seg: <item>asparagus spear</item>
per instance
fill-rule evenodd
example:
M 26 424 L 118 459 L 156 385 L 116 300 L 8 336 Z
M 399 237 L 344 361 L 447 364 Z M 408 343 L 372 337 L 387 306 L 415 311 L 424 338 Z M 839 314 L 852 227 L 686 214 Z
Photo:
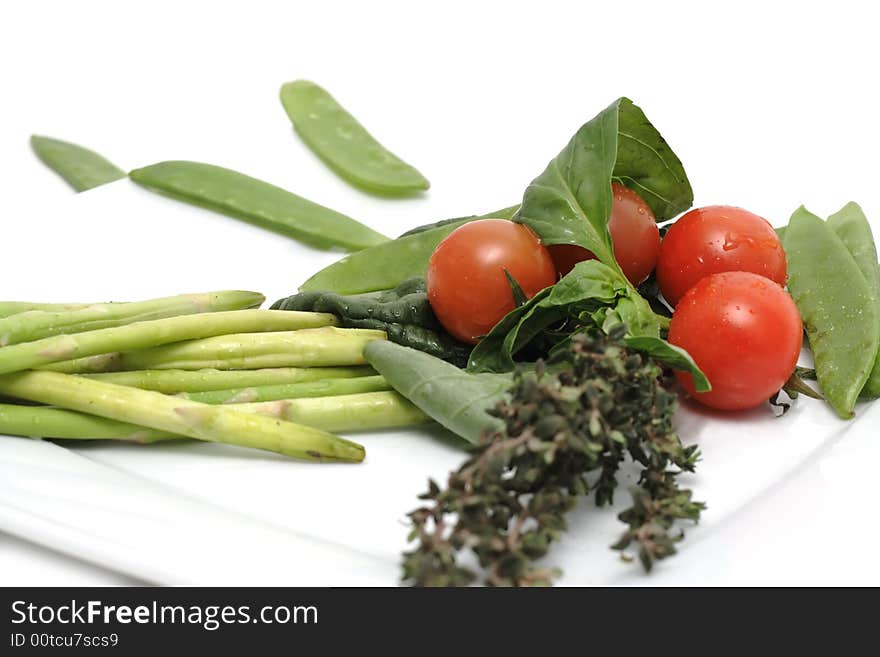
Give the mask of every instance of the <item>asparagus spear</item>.
M 31 311 L 48 311 L 53 312 L 78 310 L 92 304 L 76 303 L 65 304 L 61 303 L 42 303 L 11 301 L 0 301 L 0 318 L 5 318 L 20 313 Z
M 281 400 L 268 402 L 236 404 L 230 407 L 243 411 L 273 416 L 282 420 L 299 423 L 333 432 L 351 432 L 413 425 L 431 421 L 424 413 L 397 392 L 372 392 L 339 396 Z
M 0 393 L 24 399 L 45 403 L 205 441 L 218 442 L 266 450 L 302 459 L 356 462 L 364 460 L 364 450 L 361 445 L 314 428 L 233 409 L 229 406 L 212 406 L 157 393 L 54 372 L 31 371 L 0 376 Z
M 180 393 L 178 396 L 189 400 L 212 404 L 234 404 L 303 398 L 325 397 L 391 390 L 391 386 L 380 376 L 372 376 L 344 379 L 336 379 L 299 383 L 249 387 L 233 389 L 187 393 Z
M 355 366 L 353 367 L 339 367 L 283 368 L 230 371 L 207 369 L 192 371 L 170 369 L 166 370 L 141 370 L 125 372 L 111 372 L 80 375 L 107 382 L 166 393 L 191 392 L 199 392 L 259 386 L 290 384 L 327 380 L 372 376 L 377 373 L 371 367 Z
M 279 331 L 330 325 L 336 322 L 336 318 L 329 314 L 263 310 L 241 310 L 175 317 L 141 322 L 123 326 L 96 330 L 70 335 L 60 335 L 0 348 L 0 374 L 18 371 L 75 358 L 112 352 L 139 349 L 172 342 L 245 331 Z
M 39 438 L 68 439 L 116 439 L 135 442 L 153 442 L 160 439 L 172 437 L 169 433 L 146 428 L 131 424 L 66 409 L 8 404 L 0 404 L 0 434 Z
M 68 373 L 96 372 L 115 370 L 163 369 L 199 370 L 204 368 L 221 369 L 250 369 L 263 368 L 364 365 L 363 350 L 368 342 L 385 338 L 384 332 L 366 329 L 344 329 L 325 327 L 316 329 L 259 333 L 231 334 L 161 346 L 126 353 L 102 354 L 95 358 L 78 359 L 41 368 Z M 243 312 L 275 312 L 283 314 L 297 311 L 238 311 Z
M 260 293 L 246 291 L 220 291 L 207 293 L 182 295 L 129 303 L 96 304 L 72 311 L 35 311 L 22 313 L 0 320 L 0 347 L 44 338 L 55 335 L 76 333 L 177 316 L 209 312 L 238 310 L 260 306 L 266 298 Z
M 396 392 L 378 392 L 350 395 L 328 399 L 316 398 L 292 400 L 288 405 L 276 403 L 231 406 L 235 411 L 265 413 L 274 418 L 287 419 L 298 417 L 309 421 L 314 428 L 326 431 L 352 431 L 389 428 L 412 425 L 430 421 L 417 408 Z M 0 434 L 57 439 L 116 439 L 144 444 L 182 438 L 174 433 L 144 427 L 66 409 L 0 404 Z

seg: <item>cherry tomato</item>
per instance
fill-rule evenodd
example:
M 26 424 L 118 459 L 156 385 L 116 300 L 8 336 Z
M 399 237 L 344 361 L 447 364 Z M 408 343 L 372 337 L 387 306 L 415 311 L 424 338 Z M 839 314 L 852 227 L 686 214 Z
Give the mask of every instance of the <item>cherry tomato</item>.
M 651 272 L 656 264 L 660 247 L 659 231 L 654 216 L 649 207 L 637 193 L 618 183 L 612 183 L 613 201 L 609 225 L 609 230 L 613 241 L 615 258 L 626 276 L 635 286 L 641 283 Z M 552 245 L 548 247 L 560 277 L 568 274 L 577 262 L 596 257 L 588 250 L 575 245 Z
M 676 372 L 676 378 L 693 397 L 705 405 L 718 409 L 733 410 L 751 408 L 764 402 L 780 389 L 794 370 L 801 348 L 803 329 L 801 319 L 793 300 L 780 285 L 760 275 L 748 272 L 724 272 L 703 278 L 686 293 L 677 305 L 670 324 L 669 342 L 687 350 L 709 380 L 713 390 L 696 394 L 690 373 Z
M 716 273 L 730 271 L 747 271 L 762 275 L 784 286 L 786 279 L 786 265 L 785 254 L 776 232 L 765 219 L 743 209 L 731 206 L 709 206 L 689 211 L 671 226 L 662 241 L 657 268 L 657 280 L 664 297 L 673 307 L 686 291 L 704 277 Z
M 427 288 L 429 301 L 440 322 L 454 337 L 466 342 L 475 343 L 492 329 L 515 305 L 511 286 L 505 275 L 505 269 L 514 278 L 529 299 L 542 289 L 556 283 L 556 272 L 548 251 L 530 229 L 524 225 L 501 219 L 486 219 L 468 223 L 456 229 L 439 244 L 430 258 L 427 274 Z

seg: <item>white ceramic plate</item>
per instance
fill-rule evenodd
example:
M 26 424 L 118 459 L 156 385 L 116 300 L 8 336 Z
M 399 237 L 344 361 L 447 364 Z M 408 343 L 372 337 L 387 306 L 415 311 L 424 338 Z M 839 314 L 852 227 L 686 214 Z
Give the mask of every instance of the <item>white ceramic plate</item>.
M 189 443 L 143 447 L 102 442 L 64 446 L 13 438 L 0 440 L 0 529 L 117 571 L 154 583 L 321 585 L 359 584 L 395 585 L 407 530 L 405 518 L 430 476 L 442 481 L 463 455 L 444 441 L 442 431 L 422 429 L 358 435 L 368 452 L 362 465 L 317 465 L 221 445 Z M 689 528 L 680 555 L 661 564 L 649 578 L 607 548 L 623 529 L 614 514 L 629 501 L 623 485 L 614 510 L 596 508 L 586 501 L 570 516 L 571 529 L 546 561 L 564 569 L 563 584 L 880 584 L 880 565 L 870 554 L 860 555 L 880 538 L 873 514 L 872 478 L 880 447 L 872 435 L 880 418 L 880 407 L 861 406 L 856 421 L 842 423 L 823 404 L 803 399 L 781 420 L 766 409 L 732 415 L 713 413 L 685 403 L 678 414 L 679 431 L 686 443 L 697 442 L 704 454 L 697 473 L 687 481 L 709 506 L 699 527 Z M 270 301 L 293 292 L 310 273 L 338 258 L 228 218 L 147 193 L 125 180 L 77 196 L 65 205 L 36 207 L 29 217 L 16 217 L 0 267 L 6 297 L 33 300 L 93 301 L 138 299 L 178 293 L 230 288 L 262 290 Z M 373 226 L 394 235 L 410 225 L 398 206 L 392 219 Z

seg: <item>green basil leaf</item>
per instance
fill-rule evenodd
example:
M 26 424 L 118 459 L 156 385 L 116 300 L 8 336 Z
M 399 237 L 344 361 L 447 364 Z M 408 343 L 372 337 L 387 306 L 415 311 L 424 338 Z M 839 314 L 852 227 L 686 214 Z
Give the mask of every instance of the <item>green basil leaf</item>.
M 471 353 L 468 370 L 472 372 L 504 372 L 513 369 L 516 355 L 538 339 L 550 338 L 546 330 L 568 319 L 579 325 L 597 325 L 607 332 L 617 324 L 626 324 L 629 334 L 659 337 L 659 322 L 646 300 L 639 295 L 620 273 L 597 260 L 587 260 L 579 263 L 555 285 L 539 292 L 524 305 L 511 311 L 481 340 Z M 563 334 L 552 344 L 544 344 L 539 351 L 543 354 L 553 349 L 554 344 L 565 339 Z M 576 331 L 579 326 L 573 326 L 568 332 Z
M 661 223 L 673 218 L 691 207 L 693 200 L 693 191 L 680 160 L 657 130 L 649 121 L 642 110 L 627 98 L 620 98 L 619 103 L 617 153 L 613 175 L 616 181 L 637 192 L 650 207 L 657 222 Z
M 511 376 L 503 374 L 470 374 L 444 361 L 419 351 L 383 340 L 375 340 L 365 347 L 364 357 L 388 382 L 395 390 L 408 399 L 434 420 L 471 443 L 476 445 L 483 430 L 499 429 L 504 425 L 499 419 L 487 413 L 507 394 L 512 382 Z
M 553 288 L 545 288 L 532 297 L 527 303 L 512 310 L 485 336 L 481 339 L 472 352 L 468 364 L 468 370 L 474 372 L 504 372 L 512 370 L 515 364 L 513 359 L 514 349 L 513 345 L 517 340 L 519 331 L 526 319 L 540 319 L 540 322 L 532 322 L 535 328 L 549 326 L 561 320 L 563 316 L 556 310 L 548 313 L 540 304 L 550 293 Z
M 588 260 L 577 263 L 572 270 L 551 288 L 550 301 L 554 305 L 564 305 L 591 299 L 601 302 L 610 303 L 626 293 L 627 283 L 617 272 L 595 260 Z
M 657 221 L 665 221 L 690 207 L 693 200 L 693 193 L 681 162 L 639 107 L 626 98 L 620 98 L 593 119 L 582 126 L 562 151 L 526 189 L 521 208 L 515 220 L 527 225 L 535 231 L 545 244 L 577 244 L 593 252 L 600 261 L 615 269 L 619 268 L 614 258 L 612 241 L 607 226 L 612 204 L 611 181 L 617 181 L 639 193 L 652 210 Z
M 692 375 L 696 392 L 706 392 L 711 390 L 711 384 L 687 351 L 658 337 L 648 336 L 629 336 L 624 338 L 624 342 L 628 347 L 646 354 L 658 361 L 667 365 L 675 370 L 688 372 Z

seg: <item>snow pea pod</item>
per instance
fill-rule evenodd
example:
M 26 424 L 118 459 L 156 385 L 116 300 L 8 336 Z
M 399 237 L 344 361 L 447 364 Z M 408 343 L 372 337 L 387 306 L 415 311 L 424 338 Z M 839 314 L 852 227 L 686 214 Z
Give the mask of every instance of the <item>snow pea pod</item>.
M 299 80 L 282 85 L 280 99 L 296 131 L 313 152 L 342 177 L 357 187 L 376 193 L 394 195 L 406 194 L 428 189 L 429 181 L 416 169 L 386 149 L 347 111 L 325 90 L 316 84 L 305 80 Z
M 828 218 L 828 225 L 833 229 L 849 251 L 865 278 L 872 296 L 875 308 L 880 317 L 880 267 L 870 225 L 861 208 L 856 203 L 850 202 L 839 211 Z M 880 397 L 880 351 L 878 351 L 870 375 L 861 392 L 863 398 L 873 398 Z
M 101 155 L 75 144 L 43 136 L 33 135 L 30 140 L 32 149 L 41 161 L 56 173 L 78 192 L 84 191 L 126 177 L 126 173 Z
M 192 161 L 166 161 L 131 171 L 129 175 L 134 182 L 177 199 L 211 209 L 294 238 L 317 248 L 326 249 L 338 247 L 350 250 L 359 250 L 386 242 L 388 238 L 347 216 L 268 183 L 222 167 Z
M 880 341 L 880 323 L 868 284 L 851 254 L 831 226 L 802 207 L 793 214 L 784 234 L 784 243 L 788 264 L 788 288 L 802 316 L 813 353 L 818 381 L 829 403 L 842 418 L 853 417 L 855 403 L 871 371 Z
M 520 206 L 514 206 L 480 216 L 467 217 L 450 223 L 440 222 L 434 227 L 428 227 L 396 239 L 349 255 L 319 271 L 300 286 L 300 291 L 327 291 L 345 295 L 356 294 L 391 289 L 408 279 L 425 275 L 430 257 L 439 242 L 464 223 L 487 217 L 510 219 Z

